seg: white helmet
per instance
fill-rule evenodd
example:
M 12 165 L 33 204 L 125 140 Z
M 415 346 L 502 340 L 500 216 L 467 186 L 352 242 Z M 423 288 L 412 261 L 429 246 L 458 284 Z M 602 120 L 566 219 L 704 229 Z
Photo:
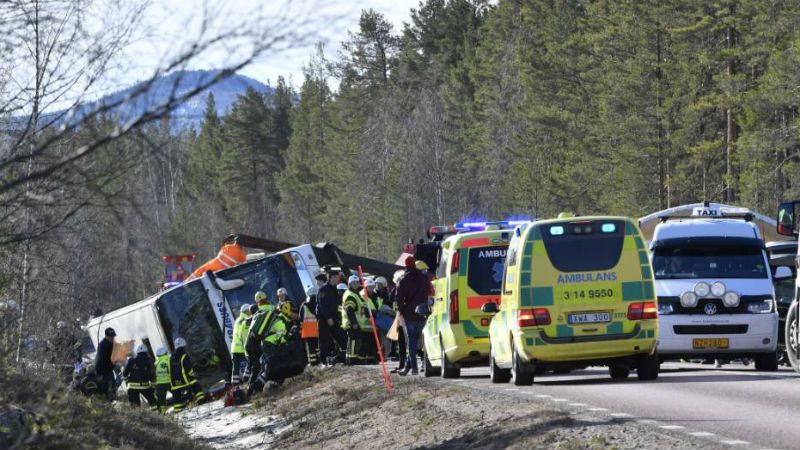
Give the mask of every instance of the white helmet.
M 308 298 L 309 297 L 317 295 L 317 289 L 314 287 L 310 287 L 306 290 L 306 294 Z
M 187 345 L 186 340 L 181 337 L 179 337 L 174 340 L 174 346 L 176 349 L 184 347 Z
M 145 344 L 141 344 L 137 346 L 136 351 L 137 355 L 139 353 L 147 353 L 148 351 L 148 349 L 146 345 Z
M 369 288 L 370 287 L 375 287 L 376 285 L 376 283 L 374 279 L 372 278 L 367 278 L 365 281 L 365 287 Z
M 65 328 L 66 326 L 66 322 L 64 321 L 58 321 L 57 324 L 57 328 L 60 329 Z
M 388 286 L 388 282 L 386 278 L 382 276 L 380 277 L 378 277 L 375 281 L 376 284 L 380 286 L 386 287 Z
M 337 290 L 343 290 L 341 291 L 347 290 L 347 285 L 346 285 L 343 283 L 339 283 L 337 286 Z
M 246 305 L 242 305 L 240 309 L 240 314 L 242 314 L 249 313 L 250 305 L 248 304 L 244 304 Z
M 360 281 L 360 279 L 358 275 L 351 275 L 348 279 L 348 284 L 351 284 L 356 283 Z
M 156 354 L 158 356 L 163 356 L 167 354 L 168 352 L 167 348 L 162 346 L 157 349 Z
M 277 290 L 277 295 L 282 295 L 280 294 L 287 295 L 288 295 L 288 291 L 284 288 L 282 287 Z

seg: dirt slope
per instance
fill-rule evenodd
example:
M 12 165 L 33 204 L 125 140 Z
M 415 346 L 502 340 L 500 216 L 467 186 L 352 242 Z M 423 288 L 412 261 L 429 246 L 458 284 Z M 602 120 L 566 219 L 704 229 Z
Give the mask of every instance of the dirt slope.
M 478 448 L 483 449 L 516 448 L 589 449 L 601 448 L 662 449 L 708 446 L 708 442 L 694 443 L 630 422 L 592 418 L 549 409 L 540 403 L 417 377 L 394 378 L 395 392 L 387 396 L 381 376 L 374 369 L 338 368 L 311 371 L 288 382 L 275 394 L 258 396 L 250 407 L 224 409 L 218 404 L 203 407 L 190 414 L 198 414 L 188 428 L 189 434 L 217 448 L 251 449 L 260 448 L 302 449 L 309 448 L 347 449 L 362 448 Z M 210 430 L 205 436 L 197 431 Z

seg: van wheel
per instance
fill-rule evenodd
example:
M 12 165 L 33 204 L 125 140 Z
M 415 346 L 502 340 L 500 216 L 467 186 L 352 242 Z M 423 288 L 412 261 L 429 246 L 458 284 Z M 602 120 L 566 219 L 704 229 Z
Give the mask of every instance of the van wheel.
M 660 367 L 658 353 L 654 352 L 653 354 L 642 357 L 637 366 L 637 376 L 639 380 L 644 381 L 656 380 L 658 378 Z
M 524 371 L 518 354 L 512 341 L 511 347 L 512 361 L 511 377 L 515 386 L 529 386 L 533 384 L 534 378 L 533 373 L 527 372 Z
M 630 370 L 628 367 L 620 366 L 609 366 L 609 372 L 612 379 L 623 379 L 628 378 L 630 374 Z
M 431 377 L 438 376 L 441 369 L 433 367 L 429 359 L 427 350 L 423 352 L 424 370 L 424 377 Z
M 511 376 L 511 371 L 508 369 L 502 369 L 497 366 L 491 347 L 490 348 L 490 379 L 492 383 L 506 383 L 510 380 Z
M 767 354 L 756 356 L 755 361 L 755 369 L 758 371 L 778 371 L 777 352 L 772 352 Z
M 785 324 L 785 335 L 786 351 L 789 363 L 796 372 L 800 372 L 800 360 L 798 360 L 798 339 L 796 319 L 797 317 L 797 303 L 793 303 L 787 313 Z
M 453 364 L 448 361 L 443 343 L 440 338 L 441 356 L 441 377 L 447 379 L 460 377 L 460 367 Z

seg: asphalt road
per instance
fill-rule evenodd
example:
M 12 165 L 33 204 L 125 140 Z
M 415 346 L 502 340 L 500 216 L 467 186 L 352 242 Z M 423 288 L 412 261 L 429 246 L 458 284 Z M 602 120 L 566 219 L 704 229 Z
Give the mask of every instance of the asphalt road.
M 626 380 L 611 380 L 606 368 L 597 367 L 564 375 L 538 375 L 532 387 L 517 387 L 510 384 L 492 384 L 488 378 L 488 368 L 462 369 L 462 379 L 441 381 L 455 383 L 478 389 L 490 389 L 506 395 L 517 395 L 548 403 L 553 407 L 573 411 L 636 421 L 672 433 L 683 433 L 736 448 L 778 448 L 783 449 L 800 448 L 800 375 L 785 367 L 777 372 L 757 372 L 752 366 L 746 367 L 740 364 L 731 364 L 719 369 L 706 365 L 687 363 L 664 363 L 658 380 L 651 382 L 639 382 L 634 373 Z

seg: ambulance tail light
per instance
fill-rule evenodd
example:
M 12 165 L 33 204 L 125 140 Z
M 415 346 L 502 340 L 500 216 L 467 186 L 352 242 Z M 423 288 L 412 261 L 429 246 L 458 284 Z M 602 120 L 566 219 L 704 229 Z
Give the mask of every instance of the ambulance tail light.
M 459 324 L 459 301 L 458 290 L 454 290 L 456 291 L 451 292 L 449 302 L 449 324 Z
M 518 318 L 518 323 L 519 327 L 543 326 L 551 324 L 551 320 L 549 312 L 546 308 L 539 308 L 531 310 L 520 310 Z
M 455 251 L 457 252 L 453 253 L 451 267 L 450 273 L 455 274 L 459 272 L 460 266 L 460 251 Z
M 642 320 L 657 319 L 658 313 L 658 307 L 656 302 L 637 302 L 629 305 L 627 316 L 628 320 Z

